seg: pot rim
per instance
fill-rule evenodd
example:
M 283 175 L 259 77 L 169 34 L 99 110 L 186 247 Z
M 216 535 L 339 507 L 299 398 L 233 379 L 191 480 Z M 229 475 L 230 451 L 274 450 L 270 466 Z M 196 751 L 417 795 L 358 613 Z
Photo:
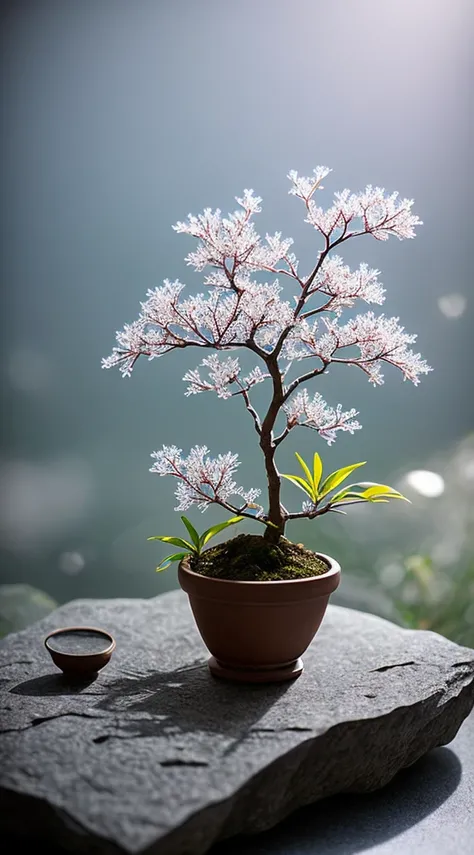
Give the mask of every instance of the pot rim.
M 249 586 L 253 589 L 265 587 L 264 588 L 293 585 L 299 585 L 311 582 L 325 581 L 332 577 L 341 573 L 341 568 L 338 562 L 330 556 L 323 553 L 315 552 L 315 556 L 322 559 L 329 565 L 327 572 L 318 575 L 294 579 L 254 581 L 248 580 L 232 580 L 213 577 L 193 571 L 189 566 L 189 560 L 187 557 L 181 560 L 179 564 L 179 569 L 194 578 L 203 579 L 210 583 L 216 583 L 220 585 L 231 586 Z

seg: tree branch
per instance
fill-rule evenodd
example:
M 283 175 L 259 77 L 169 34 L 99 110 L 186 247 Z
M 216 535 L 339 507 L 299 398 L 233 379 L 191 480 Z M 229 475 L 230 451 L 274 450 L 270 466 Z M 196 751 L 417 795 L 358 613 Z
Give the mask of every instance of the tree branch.
M 237 379 L 236 381 L 240 387 L 240 391 L 232 393 L 232 397 L 237 396 L 242 396 L 244 400 L 246 407 L 248 411 L 252 417 L 254 422 L 255 429 L 259 436 L 261 435 L 261 425 L 260 418 L 257 412 L 251 403 L 248 394 L 248 389 L 241 385 L 240 381 Z
M 299 519 L 308 518 L 306 519 L 311 519 L 329 512 L 333 507 L 329 504 L 320 509 L 316 509 L 313 511 L 304 511 L 292 513 L 288 513 L 288 520 Z
M 259 517 L 255 515 L 249 513 L 245 511 L 247 504 L 246 504 L 240 509 L 235 507 L 229 503 L 216 498 L 211 500 L 210 504 L 216 504 L 222 507 L 226 510 L 234 515 L 242 516 L 251 520 L 259 522 L 266 526 L 267 526 L 268 516 L 263 516 Z
M 321 368 L 315 369 L 297 378 L 285 389 L 283 397 L 283 404 L 288 399 L 295 389 L 303 383 L 325 372 L 329 364 L 329 361 L 323 361 L 323 365 Z
M 308 298 L 313 292 L 309 292 L 311 286 L 328 254 L 337 246 L 354 235 L 355 233 L 346 234 L 348 222 L 346 222 L 343 231 L 339 238 L 332 243 L 329 242 L 329 237 L 325 235 L 326 244 L 325 249 L 321 251 L 317 262 L 313 270 L 306 281 L 303 285 L 301 294 L 294 312 L 294 319 L 297 319 Z M 293 326 L 289 326 L 282 332 L 272 353 L 277 359 L 284 343 Z M 325 310 L 322 308 L 311 312 L 311 314 Z M 310 316 L 309 312 L 306 317 Z
M 284 440 L 296 424 L 291 426 L 287 423 L 286 427 L 285 428 L 279 436 L 274 439 L 274 447 L 277 448 Z
M 334 296 L 331 296 L 331 299 L 327 303 L 322 306 L 304 313 L 300 317 L 305 320 L 314 315 L 326 311 L 330 311 L 330 307 L 334 300 Z M 318 291 L 314 291 L 308 296 L 312 296 L 314 293 L 318 293 Z M 324 291 L 320 293 L 325 293 Z

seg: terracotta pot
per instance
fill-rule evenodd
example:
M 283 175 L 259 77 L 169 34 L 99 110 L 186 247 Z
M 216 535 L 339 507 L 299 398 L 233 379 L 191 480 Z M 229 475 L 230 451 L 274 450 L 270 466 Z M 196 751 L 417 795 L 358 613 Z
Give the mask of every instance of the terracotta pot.
M 238 681 L 271 682 L 293 679 L 302 673 L 303 664 L 300 658 L 309 645 L 323 620 L 330 594 L 337 588 L 340 580 L 340 565 L 330 557 L 317 553 L 328 565 L 327 574 L 295 580 L 258 582 L 225 580 L 203 576 L 192 571 L 186 559 L 180 563 L 178 573 L 179 583 L 188 596 L 200 634 L 212 655 L 209 664 L 211 672 L 216 676 Z

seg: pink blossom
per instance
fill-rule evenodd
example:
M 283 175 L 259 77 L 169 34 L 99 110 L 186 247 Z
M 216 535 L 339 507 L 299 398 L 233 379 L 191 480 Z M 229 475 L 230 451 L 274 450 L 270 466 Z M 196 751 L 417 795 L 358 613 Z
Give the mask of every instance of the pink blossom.
M 402 372 L 404 379 L 410 379 L 416 386 L 420 381 L 420 375 L 427 374 L 431 369 L 418 353 L 413 352 L 408 346 L 416 341 L 416 335 L 408 334 L 398 323 L 399 318 L 388 318 L 383 315 L 377 316 L 372 311 L 362 315 L 358 315 L 341 326 L 337 319 L 324 318 L 320 323 L 303 320 L 294 327 L 286 342 L 283 354 L 288 360 L 299 360 L 317 357 L 323 364 L 341 363 L 359 366 L 368 376 L 370 381 L 377 385 L 383 384 L 382 363 L 391 364 Z M 344 348 L 357 348 L 360 353 L 346 352 Z
M 189 383 L 185 396 L 187 396 L 206 391 L 215 391 L 219 397 L 225 399 L 237 394 L 242 390 L 248 391 L 252 386 L 263 381 L 271 375 L 262 371 L 257 365 L 248 375 L 241 378 L 241 371 L 238 358 L 229 358 L 222 360 L 215 354 L 202 359 L 201 366 L 209 369 L 208 380 L 202 378 L 198 368 L 187 372 L 182 379 Z M 237 386 L 237 390 L 231 391 L 231 386 Z
M 211 503 L 217 503 L 235 512 L 239 509 L 229 503 L 229 499 L 232 495 L 243 499 L 243 507 L 254 503 L 261 491 L 256 489 L 246 491 L 233 480 L 233 475 L 239 466 L 238 455 L 230 453 L 221 454 L 214 458 L 209 457 L 209 449 L 205 446 L 194 446 L 187 457 L 182 457 L 182 450 L 174 446 L 165 446 L 151 455 L 155 460 L 149 472 L 160 475 L 171 475 L 178 480 L 175 494 L 178 501 L 176 511 L 184 511 L 195 503 L 203 512 Z
M 431 369 L 418 353 L 413 352 L 408 346 L 416 341 L 417 335 L 405 333 L 404 327 L 400 326 L 396 317 L 388 318 L 383 315 L 377 316 L 372 311 L 364 315 L 358 315 L 341 326 L 335 321 L 330 320 L 325 322 L 328 331 L 327 335 L 334 343 L 336 349 L 355 347 L 359 350 L 359 355 L 355 356 L 341 354 L 331 360 L 357 365 L 367 373 L 372 383 L 382 384 L 381 363 L 391 364 L 402 372 L 404 379 L 411 380 L 416 386 L 420 381 L 420 375 L 428 373 Z
M 180 301 L 179 297 L 184 287 L 181 283 L 165 281 L 164 286 L 148 292 L 146 301 L 142 303 L 142 311 L 137 321 L 117 333 L 117 345 L 110 356 L 102 362 L 104 368 L 118 366 L 124 376 L 130 376 L 137 359 L 142 355 L 152 359 L 163 355 L 173 349 L 192 346 L 219 349 L 223 350 L 246 345 L 251 342 L 264 349 L 271 347 L 285 328 L 292 324 L 294 313 L 287 301 L 282 301 L 279 296 L 281 289 L 277 281 L 271 284 L 246 279 L 239 292 L 216 289 L 209 291 L 207 297 L 201 294 Z
M 382 304 L 385 299 L 385 291 L 378 279 L 380 271 L 370 268 L 363 262 L 356 271 L 352 271 L 343 261 L 339 255 L 330 255 L 325 258 L 309 292 L 308 298 L 313 294 L 317 293 L 329 296 L 331 300 L 327 302 L 325 308 L 339 313 L 345 308 L 352 307 L 356 299 L 360 299 L 368 303 Z
M 213 211 L 208 207 L 203 213 L 197 216 L 189 214 L 187 222 L 178 222 L 173 228 L 179 233 L 186 233 L 200 240 L 197 248 L 186 256 L 186 262 L 200 272 L 208 265 L 224 270 L 229 280 L 239 269 L 244 271 L 271 268 L 286 255 L 293 242 L 291 238 L 282 239 L 280 231 L 271 236 L 267 234 L 264 244 L 256 231 L 252 218 L 253 214 L 261 212 L 261 198 L 253 195 L 253 190 L 245 190 L 242 198 L 235 197 L 241 208 L 225 218 L 219 209 Z
M 321 182 L 332 170 L 327 167 L 319 166 L 313 170 L 313 176 L 308 178 L 299 176 L 296 170 L 289 171 L 288 177 L 291 181 L 293 185 L 288 194 L 299 197 L 307 203 L 317 189 L 323 189 Z
M 320 394 L 316 392 L 312 399 L 305 388 L 303 391 L 297 392 L 283 408 L 287 416 L 287 422 L 289 429 L 298 424 L 313 429 L 330 445 L 335 441 L 338 431 L 346 431 L 352 434 L 362 426 L 356 419 L 358 412 L 354 409 L 344 412 L 340 404 L 335 408 L 329 407 Z
M 347 189 L 335 193 L 333 203 L 327 210 L 317 205 L 313 197 L 315 191 L 320 188 L 320 182 L 330 171 L 320 166 L 315 172 L 315 178 L 301 178 L 294 171 L 288 175 L 294 184 L 290 192 L 305 201 L 307 212 L 306 221 L 324 236 L 328 245 L 336 240 L 340 241 L 356 235 L 367 233 L 379 240 L 387 240 L 391 235 L 401 239 L 413 238 L 415 234 L 415 227 L 423 222 L 412 212 L 413 200 L 405 198 L 399 199 L 398 191 L 387 195 L 384 188 L 368 186 L 362 192 L 354 193 Z

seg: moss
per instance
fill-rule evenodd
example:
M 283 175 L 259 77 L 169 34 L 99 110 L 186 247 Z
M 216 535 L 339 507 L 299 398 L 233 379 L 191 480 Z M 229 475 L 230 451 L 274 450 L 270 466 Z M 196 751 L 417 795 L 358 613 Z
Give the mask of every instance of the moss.
M 294 544 L 282 537 L 278 544 L 271 544 L 261 536 L 242 534 L 223 543 L 205 550 L 199 559 L 191 558 L 191 569 L 195 572 L 211 577 L 231 580 L 248 581 L 272 581 L 296 579 L 322 575 L 328 571 L 328 564 L 301 544 Z

